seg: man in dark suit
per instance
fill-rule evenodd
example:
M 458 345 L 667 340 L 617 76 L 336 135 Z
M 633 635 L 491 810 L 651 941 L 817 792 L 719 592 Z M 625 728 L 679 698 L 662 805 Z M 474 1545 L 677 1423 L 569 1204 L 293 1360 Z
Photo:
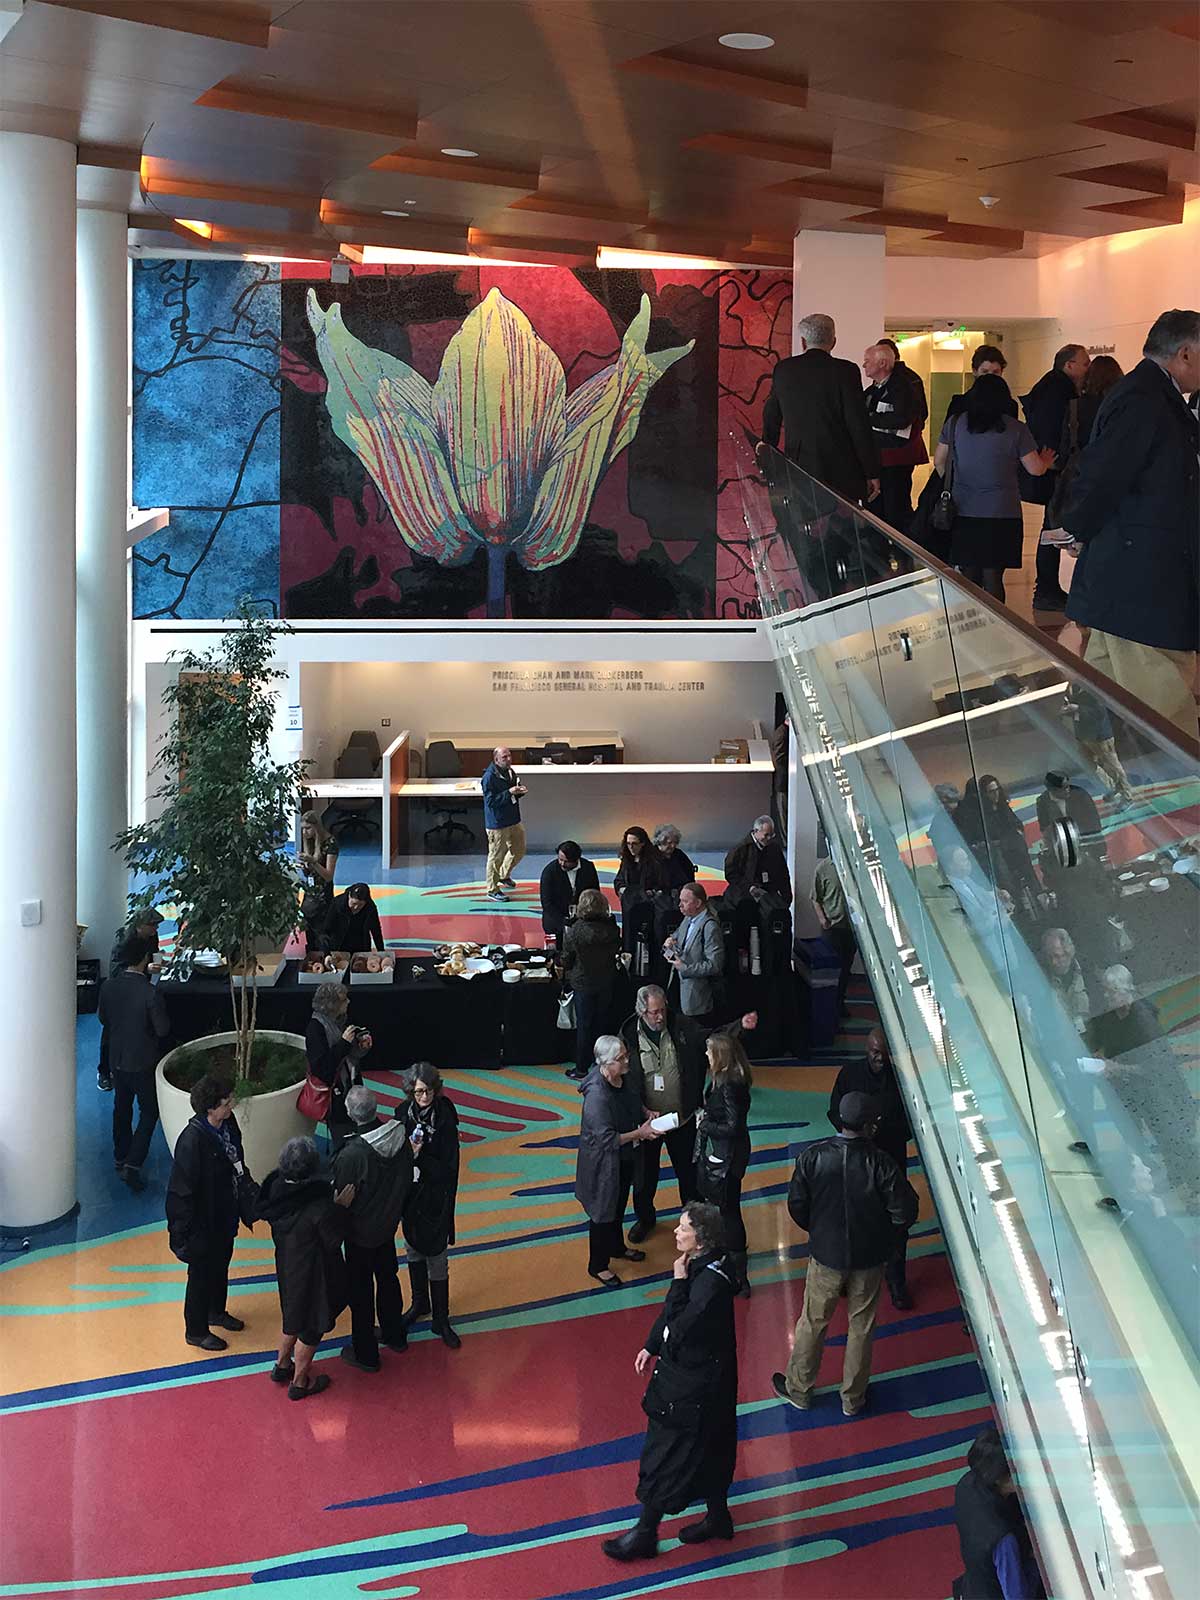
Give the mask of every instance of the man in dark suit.
M 1070 402 L 1080 394 L 1091 356 L 1084 345 L 1073 343 L 1061 347 L 1055 354 L 1052 368 L 1021 399 L 1026 421 L 1039 448 L 1059 449 Z M 1036 557 L 1036 572 L 1033 608 L 1040 611 L 1063 611 L 1067 598 L 1060 581 L 1060 549 L 1057 545 L 1039 544 Z M 1018 465 L 1021 500 L 1048 508 L 1054 494 L 1058 474 L 1053 469 L 1036 478 Z
M 832 318 L 815 312 L 799 321 L 796 332 L 801 354 L 780 361 L 774 369 L 771 393 L 766 402 L 763 419 L 763 441 L 777 447 L 782 429 L 786 455 L 810 476 L 851 502 L 872 500 L 879 492 L 880 466 L 858 369 L 853 363 L 832 357 L 836 334 Z
M 556 937 L 560 950 L 569 915 L 573 913 L 581 893 L 587 889 L 599 889 L 599 879 L 594 864 L 582 855 L 581 846 L 573 840 L 566 840 L 558 845 L 555 858 L 546 865 L 540 876 L 540 897 L 543 931 Z
M 1200 639 L 1200 480 L 1197 421 L 1185 398 L 1200 386 L 1200 310 L 1164 311 L 1147 334 L 1143 360 L 1108 393 L 1100 409 L 1063 512 L 1063 525 L 1082 546 L 1069 598 L 1068 617 L 1091 630 L 1085 659 L 1195 739 L 1198 714 L 1193 690 Z
M 120 951 L 120 970 L 102 986 L 99 1001 L 99 1019 L 109 1036 L 108 1064 L 114 1080 L 113 1135 L 114 1162 L 118 1175 L 135 1192 L 146 1188 L 141 1172 L 158 1118 L 155 1073 L 170 1026 L 164 1001 L 147 973 L 153 951 L 149 940 L 133 936 Z M 134 1103 L 139 1108 L 136 1131 L 131 1125 Z

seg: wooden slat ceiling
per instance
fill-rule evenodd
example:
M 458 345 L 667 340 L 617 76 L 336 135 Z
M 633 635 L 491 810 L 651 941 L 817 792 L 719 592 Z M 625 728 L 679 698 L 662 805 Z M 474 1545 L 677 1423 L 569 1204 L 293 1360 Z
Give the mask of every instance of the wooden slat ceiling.
M 528 260 L 578 261 L 601 243 L 770 262 L 787 260 L 798 227 L 883 232 L 890 253 L 953 256 L 1037 254 L 1073 239 L 1177 223 L 1199 183 L 1200 0 L 668 0 L 31 0 L 0 48 L 0 129 L 48 134 L 80 144 L 80 204 L 120 208 L 136 219 L 135 242 L 179 215 L 215 224 L 215 248 L 271 238 L 323 253 L 340 242 L 487 249 Z M 724 31 L 767 33 L 775 46 L 750 53 L 720 46 Z M 476 160 L 444 156 L 448 147 L 478 151 Z

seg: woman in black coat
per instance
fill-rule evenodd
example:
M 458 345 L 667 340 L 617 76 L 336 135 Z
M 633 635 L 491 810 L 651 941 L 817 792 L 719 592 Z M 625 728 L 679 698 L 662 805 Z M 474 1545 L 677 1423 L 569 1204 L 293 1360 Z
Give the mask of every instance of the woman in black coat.
M 386 947 L 378 911 L 367 883 L 356 883 L 332 900 L 321 936 L 322 947 L 327 952 L 365 953 L 375 949 L 382 953 Z
M 323 1173 L 316 1144 L 311 1138 L 292 1138 L 281 1151 L 278 1168 L 265 1179 L 259 1195 L 259 1215 L 270 1223 L 274 1242 L 277 1284 L 281 1309 L 282 1337 L 271 1381 L 288 1384 L 289 1400 L 304 1400 L 329 1388 L 328 1375 L 311 1376 L 310 1367 L 321 1338 L 331 1331 L 347 1302 L 347 1282 L 342 1250 L 349 1206 L 354 1198 L 354 1186 L 349 1184 L 335 1195 L 327 1173 Z
M 1012 808 L 1006 791 L 994 775 L 985 774 L 976 781 L 973 777 L 966 783 L 962 798 L 955 812 L 955 821 L 964 841 L 975 856 L 982 870 L 996 888 L 1008 891 L 1019 911 L 1027 915 L 1036 914 L 1043 887 L 1033 866 L 1022 823 Z
M 565 1074 L 575 1080 L 585 1079 L 591 1067 L 596 1039 L 616 1025 L 613 1014 L 618 982 L 617 959 L 621 949 L 621 933 L 603 894 L 599 889 L 589 889 L 580 894 L 574 922 L 567 927 L 564 939 L 564 975 L 574 996 L 576 1027 L 576 1065 Z
M 460 1147 L 457 1110 L 444 1093 L 443 1081 L 435 1065 L 420 1061 L 409 1068 L 401 1083 L 408 1100 L 396 1108 L 395 1117 L 404 1120 L 413 1157 L 413 1183 L 401 1218 L 411 1287 L 411 1307 L 404 1317 L 405 1327 L 432 1311 L 431 1326 L 448 1348 L 458 1349 L 462 1343 L 449 1321 L 448 1250 L 454 1242 Z
M 335 1149 L 355 1131 L 345 1107 L 345 1098 L 349 1089 L 363 1083 L 361 1062 L 372 1046 L 372 1037 L 367 1031 L 348 1024 L 349 990 L 341 982 L 322 983 L 314 994 L 312 1015 L 306 1029 L 305 1044 L 308 1069 L 311 1076 L 330 1087 L 330 1099 L 325 1122 Z
M 233 1086 L 229 1081 L 205 1074 L 189 1095 L 194 1115 L 179 1135 L 165 1199 L 170 1249 L 188 1268 L 184 1305 L 186 1343 L 209 1352 L 227 1349 L 227 1342 L 211 1332 L 212 1327 L 241 1332 L 245 1323 L 227 1312 L 228 1275 L 233 1247 L 242 1213 L 252 1218 L 256 1189 L 244 1163 L 241 1134 L 233 1110 Z
M 706 1044 L 708 1075 L 701 1109 L 696 1113 L 697 1130 L 695 1150 L 697 1185 L 701 1198 L 720 1209 L 725 1240 L 740 1281 L 740 1293 L 748 1299 L 750 1290 L 747 1273 L 747 1237 L 740 1207 L 741 1189 L 752 1149 L 747 1120 L 750 1112 L 752 1075 L 749 1059 L 739 1040 L 730 1033 L 711 1033 Z
M 679 1528 L 679 1539 L 688 1544 L 735 1536 L 727 1499 L 737 1460 L 737 1361 L 734 1298 L 737 1287 L 736 1269 L 724 1253 L 720 1214 L 714 1206 L 692 1201 L 682 1212 L 674 1236 L 680 1252 L 665 1305 L 634 1365 L 641 1374 L 658 1358 L 641 1406 L 649 1419 L 641 1456 L 637 1496 L 643 1508 L 637 1525 L 622 1536 L 603 1541 L 604 1553 L 619 1561 L 650 1559 L 658 1554 L 658 1527 L 664 1515 L 677 1514 L 698 1499 L 706 1500 L 705 1518 Z
M 644 979 L 649 977 L 654 956 L 654 921 L 659 902 L 665 902 L 664 875 L 660 857 L 644 828 L 633 825 L 623 835 L 614 885 L 621 907 L 623 948 L 636 956 L 640 940 L 644 939 L 644 952 L 636 974 Z

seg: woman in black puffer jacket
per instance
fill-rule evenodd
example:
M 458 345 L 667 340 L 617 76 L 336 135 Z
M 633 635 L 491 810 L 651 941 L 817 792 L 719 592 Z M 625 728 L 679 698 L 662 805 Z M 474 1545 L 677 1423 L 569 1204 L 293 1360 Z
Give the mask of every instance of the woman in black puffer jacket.
M 738 1038 L 727 1033 L 714 1033 L 707 1039 L 708 1081 L 705 1087 L 702 1109 L 697 1112 L 696 1161 L 697 1183 L 702 1199 L 720 1209 L 727 1247 L 740 1279 L 739 1293 L 748 1298 L 750 1291 L 747 1268 L 747 1236 L 740 1208 L 741 1186 L 749 1163 L 751 1144 L 748 1126 L 752 1078 L 750 1062 Z
M 577 904 L 575 921 L 567 927 L 564 937 L 564 975 L 574 995 L 576 1023 L 576 1066 L 565 1075 L 578 1080 L 585 1078 L 591 1068 L 596 1040 L 615 1027 L 615 1001 L 618 984 L 617 959 L 621 949 L 621 934 L 603 893 L 596 888 L 581 893 Z

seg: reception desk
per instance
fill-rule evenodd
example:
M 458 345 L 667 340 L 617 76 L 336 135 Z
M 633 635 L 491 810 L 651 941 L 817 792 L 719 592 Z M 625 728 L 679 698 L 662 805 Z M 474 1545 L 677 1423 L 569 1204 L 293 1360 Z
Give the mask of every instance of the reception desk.
M 659 823 L 670 822 L 679 827 L 684 849 L 726 850 L 747 833 L 753 820 L 770 809 L 773 769 L 765 741 L 749 741 L 750 762 L 737 764 L 701 763 L 635 763 L 577 766 L 517 765 L 514 769 L 530 790 L 520 803 L 530 853 L 550 853 L 563 838 L 574 838 L 588 851 L 615 855 L 625 828 L 637 824 L 652 832 Z M 413 817 L 407 830 L 397 829 L 393 847 L 396 854 L 419 853 L 423 847 L 424 812 L 416 806 L 442 800 L 451 805 L 468 805 L 474 813 L 465 818 L 478 833 L 482 849 L 482 798 L 477 780 L 410 780 L 398 791 Z
M 483 731 L 431 732 L 426 736 L 426 752 L 431 744 L 445 741 L 453 744 L 460 758 L 462 774 L 466 776 L 480 776 L 492 760 L 494 748 L 506 747 L 516 752 L 530 752 L 548 744 L 565 744 L 575 751 L 581 748 L 602 747 L 615 749 L 617 762 L 623 761 L 624 746 L 620 734 L 614 730 L 513 731 L 501 727 Z

